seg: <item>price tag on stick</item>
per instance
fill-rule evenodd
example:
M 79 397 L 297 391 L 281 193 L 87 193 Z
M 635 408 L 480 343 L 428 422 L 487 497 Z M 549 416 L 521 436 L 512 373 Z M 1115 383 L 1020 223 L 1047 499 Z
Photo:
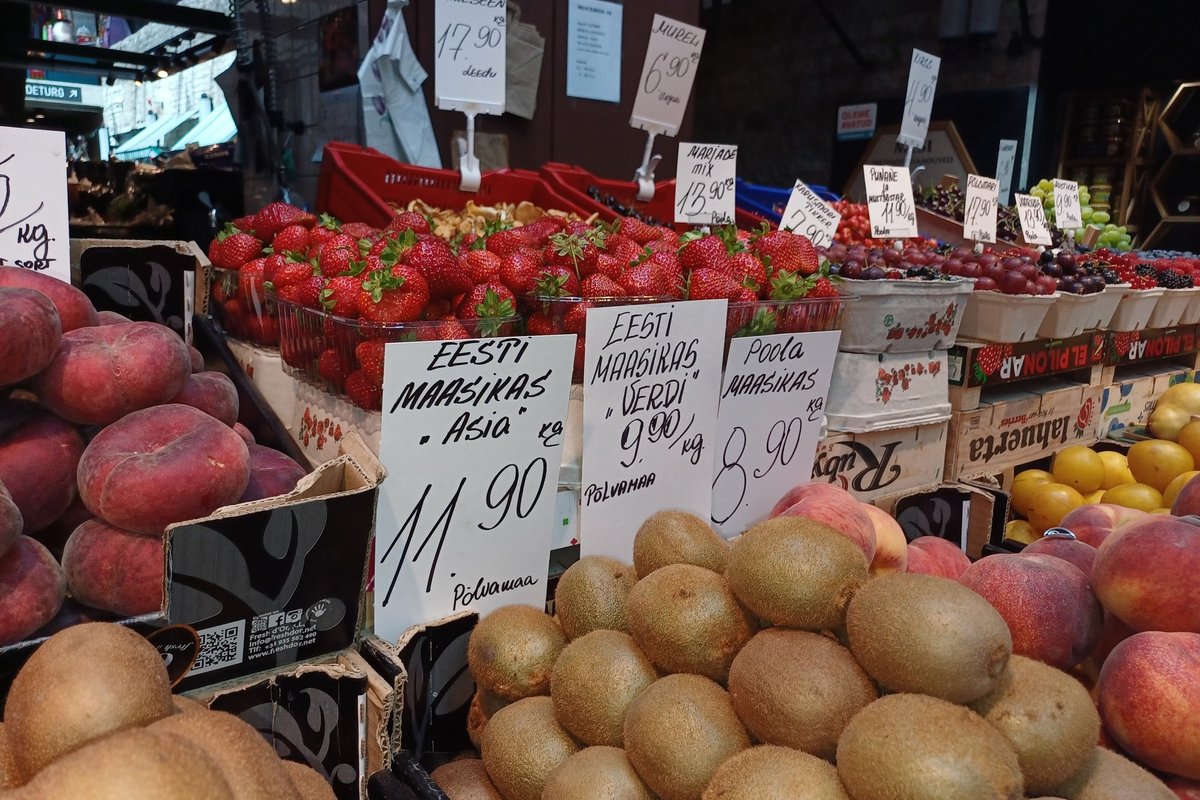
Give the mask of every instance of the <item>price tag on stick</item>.
M 65 136 L 63 132 L 0 127 L 0 265 L 15 266 L 43 273 L 69 283 L 71 278 L 69 223 L 66 184 L 66 155 Z
M 1079 187 L 1077 182 L 1055 178 L 1053 182 L 1056 226 L 1064 230 L 1072 230 L 1083 227 L 1080 204 Z
M 506 77 L 506 0 L 490 0 L 480 3 L 461 0 L 438 0 L 435 9 L 435 97 L 437 108 L 496 114 L 503 114 L 505 107 Z
M 788 490 L 811 479 L 814 457 L 841 332 L 822 332 L 735 338 L 731 339 L 720 404 L 713 479 L 712 522 L 725 538 L 734 537 L 766 517 L 774 504 Z
M 992 243 L 996 242 L 998 180 L 969 173 L 967 177 L 967 186 L 965 197 L 963 229 L 965 238 L 975 241 Z
M 863 165 L 864 177 L 872 235 L 876 238 L 910 238 L 918 236 L 915 206 L 913 198 L 911 178 L 907 169 L 899 166 L 877 165 Z
M 379 494 L 375 551 L 375 631 L 383 638 L 395 641 L 407 627 L 466 609 L 485 613 L 504 604 L 525 603 L 541 608 L 545 602 L 547 567 L 574 353 L 574 335 L 391 343 L 386 346 L 380 457 L 389 474 Z
M 924 145 L 930 121 L 940 66 L 940 58 L 915 48 L 912 55 L 901 129 L 896 143 L 918 149 Z
M 999 144 L 996 173 L 999 184 L 999 204 L 1008 206 L 1009 200 L 1018 144 L 1017 140 L 1002 139 Z
M 1029 244 L 1052 246 L 1051 232 L 1044 211 L 1043 203 L 1040 198 L 1025 194 L 1017 193 L 1015 197 L 1019 218 L 1024 239 Z
M 841 218 L 840 214 L 821 198 L 809 187 L 798 179 L 794 186 L 781 219 L 781 226 L 794 232 L 806 236 L 817 247 L 828 247 L 832 242 Z
M 680 142 L 678 156 L 678 172 L 675 188 L 675 222 L 694 224 L 732 224 L 734 220 L 737 145 L 710 145 Z
M 613 556 L 627 562 L 632 561 L 632 543 L 637 530 L 648 517 L 661 509 L 679 509 L 707 518 L 711 510 L 713 445 L 716 435 L 727 302 L 722 299 L 658 304 L 592 308 L 588 310 L 584 384 L 583 464 L 581 504 L 581 553 Z
M 704 30 L 655 13 L 653 19 L 647 49 L 630 120 L 630 126 L 657 134 L 675 136 L 681 125 L 697 71 L 705 36 Z

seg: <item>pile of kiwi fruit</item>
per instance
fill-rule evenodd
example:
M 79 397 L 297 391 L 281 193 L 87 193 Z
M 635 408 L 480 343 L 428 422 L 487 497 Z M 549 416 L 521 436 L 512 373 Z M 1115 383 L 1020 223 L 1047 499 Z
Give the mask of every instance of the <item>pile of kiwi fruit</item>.
M 309 767 L 280 759 L 270 744 L 251 726 L 231 714 L 213 711 L 194 700 L 171 694 L 165 664 L 156 649 L 137 633 L 113 623 L 85 623 L 58 632 L 36 650 L 13 680 L 0 725 L 0 797 L 13 800 L 236 800 L 335 800 L 332 788 L 322 776 Z
M 698 516 L 667 510 L 650 517 L 636 533 L 632 565 L 598 555 L 583 557 L 560 577 L 552 616 L 528 606 L 505 606 L 481 618 L 470 638 L 467 661 L 476 685 L 467 730 L 478 750 L 435 769 L 433 778 L 451 800 L 1109 800 L 1174 800 L 1175 795 L 1151 773 L 1099 745 L 1100 719 L 1085 686 L 1069 674 L 1012 653 L 1011 635 L 1002 617 L 983 598 L 953 580 L 920 574 L 870 574 L 863 551 L 835 529 L 800 516 L 774 517 L 726 543 Z

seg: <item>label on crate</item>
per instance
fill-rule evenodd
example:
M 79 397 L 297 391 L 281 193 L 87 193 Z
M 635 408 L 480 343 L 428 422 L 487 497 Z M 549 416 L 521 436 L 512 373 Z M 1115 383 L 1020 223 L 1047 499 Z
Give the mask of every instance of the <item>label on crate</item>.
M 1044 211 L 1043 203 L 1040 198 L 1025 194 L 1015 193 L 1015 199 L 1023 236 L 1027 243 L 1048 246 L 1052 244 L 1051 234 Z
M 13 266 L 41 273 L 71 283 L 70 239 L 66 184 L 64 178 L 66 166 L 65 136 L 63 132 L 0 127 L 0 266 Z
M 864 501 L 884 495 L 939 483 L 942 477 L 946 451 L 947 433 L 946 422 L 912 427 L 851 434 L 831 434 L 818 444 L 812 470 L 812 481 L 830 483 L 845 489 Z
M 631 126 L 658 134 L 674 136 L 680 128 L 695 78 L 705 37 L 705 30 L 655 13 L 652 23 L 644 62 L 636 93 L 630 121 Z
M 712 469 L 727 313 L 725 300 L 589 308 L 584 367 L 584 406 L 581 517 L 581 553 L 606 555 L 630 562 L 634 534 L 648 517 L 662 509 L 679 509 L 707 518 L 712 506 Z
M 896 140 L 898 144 L 919 148 L 924 145 L 932 114 L 932 109 L 941 58 L 914 48 L 912 55 L 901 128 Z
M 956 345 L 949 352 L 950 380 L 951 385 L 971 387 L 992 386 L 1093 367 L 1102 363 L 1103 335 L 1088 332 L 1067 339 L 1057 340 L 1036 339 L 1012 344 Z
M 677 177 L 675 184 L 675 221 L 680 223 L 716 225 L 734 223 L 737 145 L 716 145 L 679 142 Z
M 842 215 L 817 195 L 813 190 L 800 180 L 796 181 L 781 219 L 781 226 L 808 237 L 816 247 L 828 247 L 832 242 Z
M 1074 230 L 1083 226 L 1080 203 L 1079 186 L 1077 182 L 1055 178 L 1053 182 L 1053 191 L 1055 210 L 1056 226 L 1064 230 Z
M 1200 349 L 1200 327 L 1193 325 L 1185 325 L 1174 328 L 1123 332 L 1110 330 L 1105 337 L 1103 363 L 1108 366 L 1135 363 L 1141 361 L 1189 355 Z
M 712 522 L 723 536 L 730 539 L 766 517 L 775 502 L 788 490 L 810 478 L 841 331 L 818 332 L 734 338 L 730 342 L 719 411 L 713 475 Z
M 506 0 L 437 0 L 435 8 L 435 97 L 437 107 L 442 109 L 499 114 L 505 111 L 506 91 Z
M 996 173 L 999 184 L 999 204 L 1008 206 L 1013 174 L 1015 165 L 1018 142 L 1017 140 L 1002 139 L 999 144 Z
M 485 613 L 504 604 L 523 603 L 541 607 L 545 602 L 547 568 L 574 354 L 574 335 L 390 343 L 386 347 L 380 458 L 390 477 L 381 487 L 377 516 L 375 555 L 375 630 L 380 637 L 394 642 L 410 625 L 428 622 L 461 610 Z
M 963 229 L 965 238 L 976 241 L 996 243 L 998 180 L 968 173 L 965 199 Z
M 863 169 L 871 228 L 871 235 L 876 238 L 910 238 L 918 236 L 916 214 L 910 173 L 903 166 L 864 165 Z

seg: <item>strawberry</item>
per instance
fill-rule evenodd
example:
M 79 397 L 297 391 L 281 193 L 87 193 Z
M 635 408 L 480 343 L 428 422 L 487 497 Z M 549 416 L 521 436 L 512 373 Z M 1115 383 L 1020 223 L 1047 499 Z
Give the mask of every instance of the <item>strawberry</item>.
M 458 257 L 459 266 L 469 277 L 474 284 L 478 285 L 498 278 L 502 260 L 494 253 L 485 250 L 473 249 L 461 251 Z
M 227 225 L 210 245 L 209 258 L 214 267 L 221 269 L 238 269 L 244 264 L 261 255 L 262 251 L 262 242 L 253 236 Z
M 352 265 L 361 258 L 357 240 L 346 234 L 337 234 L 320 246 L 320 250 L 317 256 L 317 264 L 321 274 L 331 277 L 338 275 L 349 274 L 352 270 Z
M 582 336 L 578 336 L 575 345 L 575 351 L 573 363 L 573 370 L 577 375 L 581 375 L 584 367 L 585 355 L 585 338 Z
M 328 280 L 320 296 L 321 305 L 324 310 L 333 315 L 350 319 L 357 319 L 359 314 L 359 297 L 362 290 L 363 277 L 355 275 L 334 276 Z
M 274 253 L 265 259 L 263 273 L 264 282 L 269 283 L 273 282 L 277 273 L 287 262 L 287 256 L 281 253 Z
M 593 271 L 600 251 L 592 240 L 585 235 L 562 233 L 553 234 L 543 251 L 543 258 L 548 264 L 568 266 L 584 277 Z
M 235 228 L 241 231 L 256 235 L 254 224 L 256 215 L 252 214 L 234 219 L 230 224 Z
M 619 282 L 627 295 L 643 297 L 658 296 L 669 293 L 662 271 L 654 264 L 647 260 L 630 268 L 624 272 Z
M 494 281 L 474 286 L 457 307 L 458 319 L 499 318 L 513 316 L 516 303 L 514 295 L 508 288 L 498 281 Z
M 293 319 L 287 327 L 291 330 L 287 335 L 281 336 L 279 342 L 281 359 L 288 365 L 302 369 L 308 369 L 312 360 L 316 358 L 324 347 L 319 336 L 305 333 L 298 328 L 297 322 Z
M 635 260 L 643 251 L 643 247 L 630 238 L 619 233 L 610 235 L 606 241 L 606 251 L 616 258 L 623 264 L 628 264 Z
M 526 321 L 526 333 L 529 335 L 547 335 L 556 334 L 561 332 L 558 322 L 550 313 L 543 311 L 538 311 L 528 317 Z
M 839 295 L 832 281 L 827 277 L 819 277 L 812 285 L 808 292 L 807 297 L 818 298 L 823 298 L 838 297 Z
M 525 238 L 515 229 L 503 229 L 493 233 L 485 238 L 485 249 L 496 254 L 503 259 L 519 250 L 528 246 Z
M 257 258 L 244 264 L 238 274 L 238 296 L 248 307 L 261 309 L 265 301 L 265 288 L 264 271 L 266 260 L 262 258 Z
M 452 316 L 435 321 L 432 325 L 422 326 L 418 334 L 418 339 L 425 341 L 452 340 L 472 338 L 465 326 L 457 319 Z M 494 335 L 499 329 L 498 325 L 493 329 L 489 329 L 486 323 L 481 322 L 478 327 L 478 336 L 483 337 Z
M 355 348 L 355 356 L 362 370 L 371 382 L 381 386 L 383 382 L 385 343 L 381 340 L 366 340 L 359 343 Z
M 539 274 L 535 282 L 534 293 L 540 297 L 578 297 L 581 289 L 580 282 L 574 270 L 566 266 L 546 266 Z
M 368 257 L 374 256 L 380 259 L 381 263 L 389 267 L 401 262 L 407 253 L 417 242 L 417 234 L 406 230 L 398 234 L 386 233 L 373 243 L 367 252 Z
M 426 234 L 431 233 L 431 227 L 428 218 L 415 211 L 402 211 L 390 222 L 385 230 L 385 234 L 398 234 L 406 230 L 410 230 L 417 234 Z
M 356 222 L 344 223 L 341 228 L 341 232 L 352 237 L 356 240 L 366 239 L 372 242 L 379 238 L 381 234 L 380 230 L 364 223 Z
M 679 257 L 684 270 L 689 271 L 700 269 L 710 269 L 722 271 L 726 271 L 730 255 L 726 244 L 718 237 L 714 235 L 703 235 L 692 238 L 690 234 L 684 237 L 685 242 L 679 250 Z
M 317 246 L 331 238 L 341 231 L 341 225 L 335 218 L 328 214 L 322 214 L 318 219 L 317 225 L 311 228 L 309 236 L 309 244 L 310 248 Z
M 581 276 L 585 278 L 592 274 L 600 274 L 609 278 L 614 281 L 619 281 L 626 268 L 629 266 L 629 262 L 624 262 L 612 254 L 601 252 L 597 256 L 593 267 Z
M 317 270 L 312 263 L 289 255 L 282 265 L 277 268 L 272 278 L 272 288 L 278 291 L 281 287 L 307 280 L 317 274 Z
M 620 219 L 619 231 L 639 245 L 643 245 L 662 236 L 661 230 L 639 219 L 632 217 L 625 217 Z
M 367 410 L 382 410 L 382 384 L 371 381 L 362 369 L 351 372 L 347 375 L 344 382 L 344 391 L 353 404 Z
M 405 254 L 404 263 L 420 271 L 425 278 L 431 298 L 449 297 L 469 291 L 473 285 L 467 272 L 461 269 L 455 255 L 447 243 L 435 237 L 418 240 Z
M 773 270 L 767 290 L 767 299 L 780 301 L 798 299 L 807 295 L 810 285 L 808 281 L 797 272 L 785 270 Z
M 289 225 L 277 233 L 272 240 L 271 246 L 273 253 L 304 252 L 309 246 L 309 229 L 301 225 Z
M 694 300 L 717 299 L 732 299 L 742 287 L 727 273 L 717 269 L 705 268 L 693 269 L 688 280 L 688 298 Z
M 276 346 L 279 342 L 279 331 L 276 319 L 265 314 L 249 317 L 247 324 L 248 331 L 247 338 L 256 343 L 265 346 Z
M 520 248 L 502 258 L 499 274 L 500 280 L 516 295 L 526 295 L 534 291 L 537 278 L 543 267 L 542 257 L 534 250 L 527 248 Z
M 754 241 L 754 252 L 767 267 L 770 272 L 786 271 L 805 276 L 814 274 L 818 270 L 819 262 L 815 249 L 806 237 L 783 230 L 768 230 L 759 235 Z
M 564 314 L 562 320 L 563 333 L 574 333 L 581 336 L 585 330 L 587 308 L 588 309 L 594 306 L 590 301 L 584 300 L 571 305 Z
M 591 299 L 626 296 L 625 289 L 618 283 L 606 275 L 597 272 L 588 276 L 582 281 L 581 292 L 582 297 Z
M 324 288 L 325 279 L 318 275 L 311 275 L 306 279 L 276 287 L 275 293 L 279 299 L 294 303 L 309 308 L 317 309 L 321 307 L 321 293 Z
M 318 222 L 315 216 L 303 210 L 282 202 L 272 202 L 260 209 L 254 217 L 253 228 L 256 234 L 264 240 L 271 240 L 278 232 L 291 225 L 301 225 L 309 229 Z
M 453 313 L 465 295 L 459 295 L 459 303 L 456 303 L 454 298 L 445 297 L 430 300 L 423 314 L 423 318 L 429 320 L 442 318 Z
M 581 220 L 568 220 L 564 226 L 564 233 L 571 235 L 578 235 L 588 237 L 591 235 L 593 229 L 590 224 Z
M 766 268 L 762 261 L 750 252 L 740 252 L 733 255 L 728 263 L 728 269 L 733 278 L 743 286 L 759 293 L 766 286 L 768 281 Z
M 418 270 L 408 265 L 397 265 L 389 271 L 384 270 L 372 273 L 362 284 L 359 300 L 359 315 L 364 320 L 377 323 L 392 323 L 419 320 L 429 300 L 429 290 L 424 278 Z
M 334 387 L 336 391 L 341 391 L 347 376 L 351 370 L 348 360 L 339 349 L 327 348 L 319 356 L 317 362 L 317 368 L 320 375 Z
M 539 247 L 548 239 L 563 230 L 564 225 L 559 219 L 549 216 L 544 216 L 525 225 L 517 230 L 524 238 L 530 247 Z

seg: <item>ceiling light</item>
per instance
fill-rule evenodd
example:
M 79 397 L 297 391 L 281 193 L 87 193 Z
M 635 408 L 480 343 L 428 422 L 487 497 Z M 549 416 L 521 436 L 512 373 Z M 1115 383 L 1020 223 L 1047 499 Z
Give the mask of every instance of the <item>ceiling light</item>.
M 134 86 L 141 86 L 143 83 L 143 73 L 139 72 L 134 79 Z
M 39 112 L 34 115 L 35 120 L 41 120 L 45 118 L 45 114 Z
M 157 70 L 156 74 L 158 78 L 163 79 L 167 78 L 169 75 L 168 71 L 165 68 L 161 67 Z
M 36 121 L 32 118 L 27 118 L 26 120 L 26 124 L 32 124 Z

